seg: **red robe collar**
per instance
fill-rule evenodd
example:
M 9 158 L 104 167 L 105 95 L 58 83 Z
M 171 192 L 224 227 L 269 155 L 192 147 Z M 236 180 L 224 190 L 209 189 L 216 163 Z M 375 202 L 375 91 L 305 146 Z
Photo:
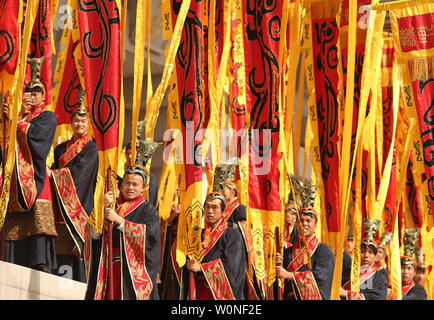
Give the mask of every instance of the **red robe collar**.
M 403 283 L 402 288 L 402 293 L 403 295 L 407 295 L 410 290 L 414 287 L 416 283 L 413 281 L 409 281 L 411 282 Z
M 84 134 L 79 137 L 73 137 L 72 139 L 67 142 L 67 146 L 66 151 L 59 159 L 59 168 L 62 168 L 66 166 L 74 157 L 80 153 L 90 140 L 88 132 L 85 132 Z
M 223 233 L 227 228 L 227 223 L 225 219 L 223 217 L 218 224 L 213 230 L 210 230 L 210 226 L 205 223 L 204 239 L 204 241 L 202 242 L 203 252 L 204 257 L 212 248 L 217 242 Z
M 123 218 L 124 218 L 141 204 L 145 201 L 145 200 L 144 196 L 141 196 L 137 198 L 129 201 L 125 200 L 121 197 L 118 201 L 118 207 L 116 210 L 117 214 Z
M 301 267 L 306 264 L 307 264 L 306 257 L 307 259 L 307 253 L 306 249 L 303 245 L 302 237 L 300 235 L 294 247 L 293 248 L 293 258 L 289 265 L 287 269 L 292 272 L 296 271 Z M 311 239 L 307 239 L 307 245 L 309 249 L 310 255 L 311 256 L 312 256 L 316 249 L 319 243 L 318 239 L 314 233 L 310 238 Z

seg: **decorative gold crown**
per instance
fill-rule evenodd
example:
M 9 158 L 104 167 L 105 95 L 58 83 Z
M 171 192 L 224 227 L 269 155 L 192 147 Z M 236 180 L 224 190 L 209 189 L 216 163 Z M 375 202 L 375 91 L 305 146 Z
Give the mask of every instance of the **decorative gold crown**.
M 86 93 L 82 90 L 79 90 L 77 96 L 78 94 L 78 104 L 79 104 L 77 108 L 73 111 L 73 114 L 78 113 L 76 114 L 82 115 L 86 115 L 86 109 L 84 101 Z
M 416 247 L 419 237 L 419 233 L 420 229 L 418 228 L 412 228 L 408 229 L 405 229 L 404 234 L 403 240 L 404 248 L 404 254 L 402 258 L 401 256 L 401 263 L 405 265 L 406 264 L 412 264 L 416 267 L 416 258 L 415 251 Z
M 26 89 L 30 91 L 35 88 L 39 87 L 40 88 L 45 92 L 45 87 L 41 81 L 40 80 L 40 75 L 42 67 L 42 65 L 45 59 L 45 56 L 43 56 L 39 58 L 33 58 L 29 61 L 31 74 L 31 79 L 29 83 L 27 84 Z
M 301 181 L 297 178 L 291 174 L 287 174 L 288 179 L 289 183 L 290 193 L 289 191 L 288 199 L 286 205 L 286 207 L 290 206 L 295 205 L 298 199 L 300 194 L 301 188 L 303 185 L 302 181 Z
M 316 185 L 302 185 L 300 188 L 300 193 L 301 207 L 300 211 L 303 212 L 308 213 L 306 212 L 312 213 L 316 215 L 315 211 L 313 210 L 314 206 L 315 199 L 317 194 L 318 186 Z
M 146 167 L 147 163 L 157 149 L 162 143 L 161 142 L 157 142 L 150 140 L 138 140 L 138 143 L 136 149 L 136 161 L 135 163 L 144 167 Z
M 232 188 L 236 188 L 235 182 L 236 168 L 236 164 L 232 163 L 223 163 L 225 164 L 220 164 L 216 166 L 214 174 L 213 187 L 213 191 L 222 193 L 223 191 L 224 186 L 227 185 Z
M 393 233 L 386 231 L 385 231 L 382 236 L 379 245 L 378 243 L 378 247 L 382 247 L 385 251 L 386 250 L 386 246 L 392 241 L 393 237 Z
M 380 220 L 372 219 L 365 218 L 363 222 L 364 233 L 364 237 L 362 243 L 363 244 L 367 245 L 371 245 L 375 247 L 377 247 L 375 242 L 375 238 L 380 226 L 381 221 Z

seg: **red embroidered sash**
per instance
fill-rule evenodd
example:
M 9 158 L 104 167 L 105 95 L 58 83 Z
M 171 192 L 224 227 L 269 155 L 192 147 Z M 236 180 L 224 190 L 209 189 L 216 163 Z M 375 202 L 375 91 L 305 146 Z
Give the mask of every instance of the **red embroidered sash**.
M 223 264 L 220 259 L 217 259 L 206 263 L 202 263 L 201 266 L 203 272 L 206 280 L 215 300 L 235 300 L 233 292 L 225 271 Z
M 299 237 L 299 238 L 295 245 L 293 249 L 293 258 L 289 265 L 288 266 L 287 270 L 291 272 L 295 272 L 305 264 L 306 264 L 305 257 L 307 254 L 306 248 L 300 246 L 302 245 L 301 237 Z M 319 243 L 319 241 L 315 234 L 308 241 L 307 245 L 308 245 L 310 256 L 312 256 L 312 255 L 316 249 Z
M 86 235 L 86 230 L 85 230 L 88 218 L 87 214 L 82 205 L 77 195 L 76 190 L 69 168 L 58 169 L 52 170 L 52 178 L 54 189 L 58 196 L 59 202 L 62 208 L 61 212 L 64 219 L 70 223 L 67 224 L 68 228 L 72 225 L 84 244 Z M 76 243 L 78 250 L 82 246 Z M 75 241 L 75 237 L 71 238 Z
M 29 146 L 28 147 L 27 136 L 28 130 L 30 126 L 30 122 L 45 110 L 45 104 L 41 104 L 27 115 L 26 117 L 17 122 L 17 138 L 15 167 L 12 174 L 11 182 L 10 201 L 9 208 L 11 212 L 26 212 L 33 206 L 36 200 L 37 190 L 34 175 L 34 169 L 32 157 Z M 24 204 L 23 208 L 18 199 L 18 188 L 20 188 L 23 196 Z M 16 182 L 18 178 L 19 187 Z
M 80 153 L 90 140 L 88 132 L 85 132 L 80 138 L 76 139 L 72 139 L 67 142 L 67 146 L 66 151 L 59 159 L 59 168 L 64 168 L 74 157 Z
M 134 223 L 124 219 L 124 230 L 121 234 L 122 239 L 121 244 L 126 257 L 126 262 L 128 266 L 128 273 L 131 277 L 137 300 L 148 300 L 154 286 L 147 272 L 145 263 L 146 233 L 146 224 Z M 108 237 L 106 232 L 103 232 L 103 240 L 102 251 L 98 269 L 97 282 L 95 293 L 95 300 L 103 300 L 106 294 L 108 279 Z M 146 199 L 142 196 L 131 201 L 119 201 L 120 206 L 116 210 L 119 215 L 125 217 L 136 209 Z M 89 258 L 88 248 L 85 246 L 85 256 Z
M 224 220 L 227 221 L 229 219 L 233 212 L 240 204 L 237 198 L 235 198 L 226 208 L 223 214 Z
M 366 268 L 362 270 L 361 270 L 359 278 L 359 284 L 361 284 L 368 280 L 370 277 L 374 275 L 377 270 L 372 266 L 370 266 Z M 343 289 L 348 290 L 352 289 L 351 288 L 351 280 L 344 284 Z
M 209 242 L 207 247 L 203 247 L 203 256 L 207 256 L 206 255 L 213 247 L 217 242 L 227 228 L 227 224 L 225 220 L 221 219 L 218 225 L 211 232 L 209 236 Z

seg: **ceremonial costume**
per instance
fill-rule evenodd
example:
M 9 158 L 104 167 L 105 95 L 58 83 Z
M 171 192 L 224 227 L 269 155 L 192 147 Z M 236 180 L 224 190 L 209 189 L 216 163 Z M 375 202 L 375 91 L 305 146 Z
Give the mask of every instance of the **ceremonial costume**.
M 54 138 L 57 122 L 55 114 L 47 110 L 44 101 L 40 105 L 32 106 L 30 112 L 17 122 L 16 157 L 11 179 L 9 206 L 5 221 L 5 257 L 6 261 L 46 271 L 56 268 L 56 260 L 54 244 L 54 239 L 57 235 L 55 227 L 49 179 L 46 170 L 46 161 Z M 41 64 L 43 60 L 34 58 L 32 62 L 32 81 L 27 85 L 26 90 L 32 90 L 37 87 L 44 93 L 45 88 L 34 76 L 35 64 Z
M 243 241 L 239 231 L 228 226 L 226 222 L 222 219 L 218 225 L 209 233 L 209 238 L 202 241 L 204 256 L 201 265 L 202 271 L 196 274 L 195 278 L 196 290 L 196 299 L 201 300 L 244 300 L 244 294 L 245 277 L 246 261 L 245 250 L 243 247 Z
M 346 300 L 386 300 L 388 283 L 388 272 L 383 268 L 378 270 L 372 265 L 370 266 L 366 266 L 361 268 L 359 279 L 360 292 L 355 292 L 351 291 L 351 281 L 348 281 L 343 287 L 343 289 L 347 290 L 346 295 Z
M 314 233 L 307 241 L 311 260 L 311 268 L 308 267 L 307 251 L 303 244 L 302 237 L 299 236 L 295 245 L 284 250 L 284 262 L 283 267 L 287 270 L 293 273 L 292 281 L 285 281 L 284 292 L 284 297 L 288 299 L 292 298 L 294 292 L 296 300 L 329 300 L 330 298 L 335 261 L 333 252 L 330 247 L 320 242 Z
M 359 283 L 360 291 L 356 292 L 351 291 L 351 281 L 349 281 L 343 285 L 343 289 L 346 290 L 345 297 L 348 300 L 386 300 L 387 296 L 388 280 L 388 274 L 387 270 L 383 268 L 381 264 L 376 264 L 375 261 L 370 265 L 365 265 L 360 268 Z M 374 250 L 375 254 L 377 253 L 377 246 L 374 240 L 378 231 L 380 224 L 380 220 L 368 219 L 364 219 L 363 223 L 364 233 L 364 237 L 361 243 L 361 246 L 370 247 Z
M 303 235 L 299 236 L 294 245 L 283 250 L 283 268 L 292 273 L 291 280 L 285 280 L 284 287 L 284 299 L 311 300 L 329 300 L 330 298 L 333 277 L 335 260 L 333 252 L 330 247 L 325 244 L 320 242 L 316 236 L 314 230 L 306 237 L 306 244 L 303 240 Z M 299 194 L 301 202 L 300 216 L 304 216 L 315 221 L 314 228 L 318 219 L 314 209 L 314 203 L 318 186 L 302 185 L 297 186 L 297 194 Z
M 156 278 L 160 265 L 160 239 L 159 218 L 156 209 L 142 197 L 126 202 L 119 200 L 116 212 L 125 219 L 124 225 L 119 228 L 113 228 L 113 257 L 114 279 L 114 299 L 136 300 L 158 299 L 158 292 L 156 282 Z M 108 254 L 108 238 L 107 231 L 104 227 L 102 235 L 93 235 L 90 244 L 86 238 L 86 246 L 92 245 L 85 249 L 86 264 L 90 265 L 87 289 L 85 299 L 103 300 L 108 298 L 107 274 Z
M 97 233 L 92 229 L 88 228 L 84 253 L 85 263 L 88 270 L 88 284 L 85 299 L 105 300 L 110 299 L 109 293 L 113 291 L 113 297 L 116 301 L 120 299 L 129 300 L 154 300 L 159 299 L 158 289 L 156 281 L 157 274 L 160 268 L 160 231 L 159 216 L 155 207 L 146 200 L 143 195 L 129 200 L 124 199 L 125 195 L 121 193 L 121 197 L 118 201 L 116 211 L 117 215 L 123 219 L 122 223 L 112 229 L 112 261 L 109 261 L 109 242 L 108 221 L 105 220 L 102 235 Z M 142 177 L 144 186 L 148 180 L 148 176 L 145 170 L 146 163 L 160 143 L 149 141 L 140 140 L 137 149 L 137 155 L 136 164 L 129 167 L 125 173 L 124 180 L 126 175 L 138 175 Z M 110 262 L 113 278 L 113 288 L 109 288 L 109 266 Z
M 419 233 L 421 229 L 417 228 L 404 229 L 403 245 L 404 243 L 404 254 L 401 258 L 402 280 L 402 300 L 427 300 L 427 293 L 425 289 L 422 285 L 415 283 L 414 279 L 415 278 L 411 279 L 411 273 L 407 273 L 413 268 L 414 275 L 416 274 L 417 262 L 417 258 L 420 254 L 420 250 L 418 250 L 418 254 L 416 254 L 416 245 L 419 239 Z M 386 300 L 393 300 L 392 292 L 390 292 Z
M 237 197 L 237 190 L 235 181 L 237 164 L 236 166 L 235 159 L 231 159 L 228 163 L 223 164 L 219 164 L 216 168 L 214 173 L 213 190 L 220 193 L 224 193 L 225 188 L 230 191 L 227 194 L 229 203 L 228 203 L 223 213 L 223 219 L 227 222 L 228 226 L 239 230 L 243 240 L 246 260 L 245 267 L 246 265 L 245 275 L 244 298 L 248 300 L 257 300 L 264 299 L 264 295 L 263 292 L 266 286 L 264 281 L 259 281 L 256 276 L 256 266 L 253 254 L 249 254 L 253 249 L 253 240 L 252 235 L 248 233 L 246 219 L 246 207 L 240 203 Z M 251 259 L 250 264 L 252 267 L 252 271 L 250 275 L 248 268 L 249 264 L 248 258 Z
M 86 278 L 84 262 L 82 259 L 82 254 L 85 241 L 85 227 L 89 216 L 94 207 L 94 195 L 98 171 L 98 165 L 99 161 L 98 150 L 96 143 L 90 139 L 88 133 L 86 132 L 79 137 L 74 136 L 69 140 L 57 146 L 54 151 L 54 162 L 52 168 L 52 175 L 53 189 L 58 201 L 56 220 L 56 228 L 58 233 L 58 237 L 55 242 L 57 258 L 59 268 L 58 272 L 60 275 L 65 266 L 69 266 L 72 271 L 72 279 L 77 281 L 86 282 Z M 81 115 L 86 116 L 85 111 Z

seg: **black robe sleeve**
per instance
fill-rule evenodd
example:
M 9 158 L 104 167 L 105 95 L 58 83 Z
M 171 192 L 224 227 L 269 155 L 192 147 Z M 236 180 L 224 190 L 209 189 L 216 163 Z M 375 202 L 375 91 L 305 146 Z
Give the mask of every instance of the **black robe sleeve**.
M 78 197 L 85 211 L 89 215 L 93 209 L 94 205 L 94 195 L 98 171 L 99 160 L 97 144 L 93 141 L 89 141 L 79 154 L 74 157 L 66 166 L 70 171 Z M 54 161 L 52 169 L 59 169 L 59 159 L 66 151 L 67 142 L 64 142 L 56 147 L 54 151 Z
M 416 284 L 408 291 L 407 295 L 403 295 L 402 298 L 402 300 L 427 300 L 427 293 L 424 287 L 418 284 Z
M 31 121 L 27 133 L 27 141 L 32 157 L 34 169 L 34 174 L 37 191 L 37 198 L 38 198 L 44 186 L 46 175 L 46 160 L 53 142 L 57 124 L 57 120 L 55 114 L 50 111 L 44 111 Z
M 364 296 L 366 300 L 386 300 L 387 296 L 388 280 L 388 272 L 384 269 L 380 269 L 371 277 L 366 281 L 360 285 L 360 291 Z
M 225 240 L 224 242 L 225 248 L 221 257 L 221 260 L 224 266 L 227 276 L 232 288 L 235 299 L 240 300 L 244 300 L 245 271 L 246 267 L 246 258 L 244 246 L 244 242 L 240 233 L 236 228 L 228 228 L 223 236 L 224 236 Z
M 352 259 L 350 255 L 345 250 L 343 253 L 342 278 L 341 283 L 342 286 L 348 282 L 351 278 L 351 273 Z
M 312 272 L 314 276 L 320 292 L 321 296 L 323 300 L 328 300 L 330 299 L 332 284 L 335 262 L 335 258 L 333 252 L 330 247 L 323 243 L 319 243 L 317 248 L 312 257 Z
M 236 300 L 244 300 L 245 273 L 247 260 L 243 240 L 241 234 L 234 225 L 226 229 L 221 237 L 213 247 L 205 256 L 202 261 L 202 263 L 210 262 L 215 260 L 220 259 L 222 263 L 233 293 Z
M 158 184 L 154 174 L 151 172 L 150 172 L 149 191 L 149 203 L 153 205 L 155 207 L 157 206 L 158 190 Z
M 151 300 L 159 299 L 158 290 L 156 279 L 160 266 L 160 254 L 161 252 L 159 215 L 155 207 L 146 200 L 136 211 L 138 212 L 130 217 L 127 215 L 125 219 L 137 223 L 141 223 L 146 225 L 146 236 L 145 259 L 145 263 L 146 269 L 153 283 L 153 290 L 150 296 Z

